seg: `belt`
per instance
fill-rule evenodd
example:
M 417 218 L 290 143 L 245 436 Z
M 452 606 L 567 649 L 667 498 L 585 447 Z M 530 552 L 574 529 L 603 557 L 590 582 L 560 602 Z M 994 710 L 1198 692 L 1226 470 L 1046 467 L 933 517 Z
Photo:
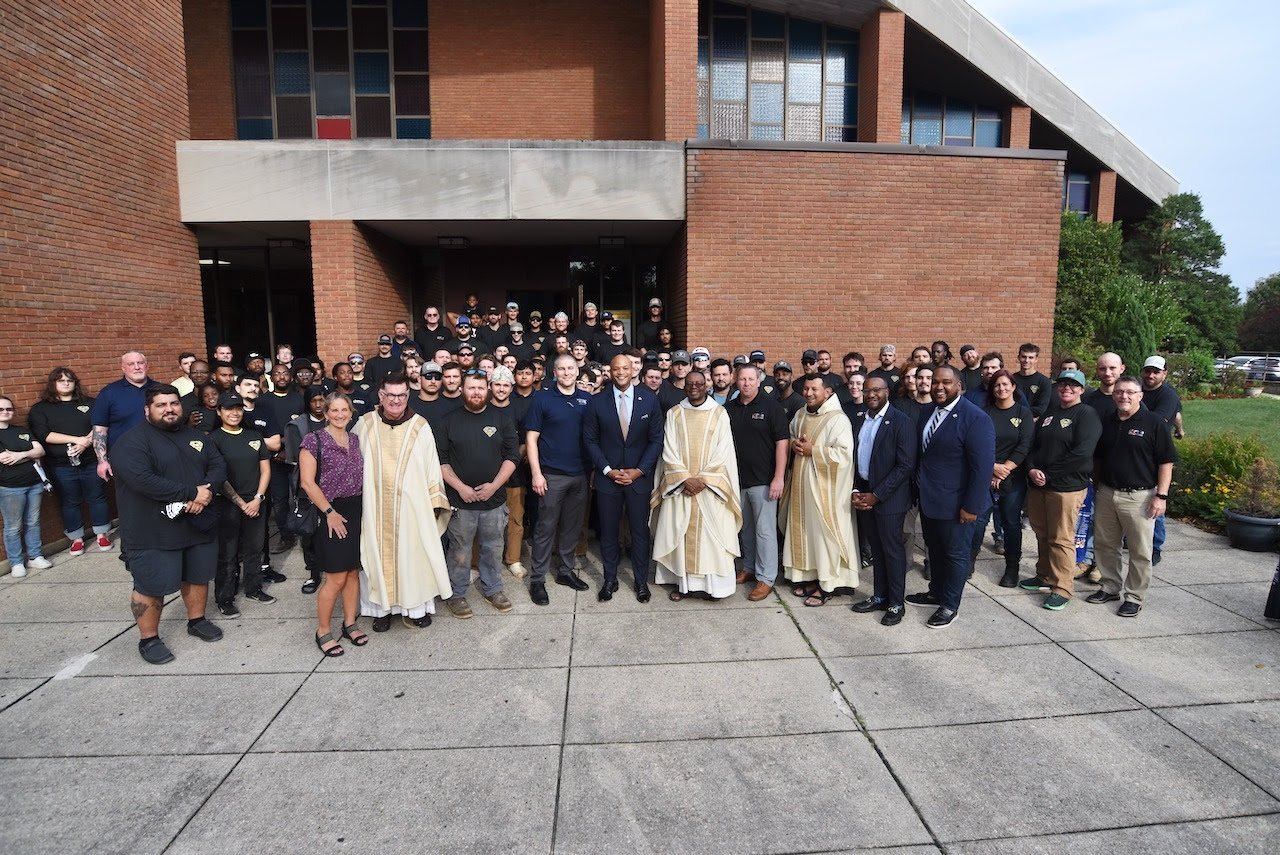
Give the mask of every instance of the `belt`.
M 1130 493 L 1139 492 L 1155 489 L 1155 485 L 1150 486 L 1128 487 L 1113 487 L 1112 489 L 1118 492 Z

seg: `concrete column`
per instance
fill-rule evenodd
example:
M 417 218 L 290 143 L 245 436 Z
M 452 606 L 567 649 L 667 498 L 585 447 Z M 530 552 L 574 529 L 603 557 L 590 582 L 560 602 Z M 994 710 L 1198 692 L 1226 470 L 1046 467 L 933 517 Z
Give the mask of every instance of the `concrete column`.
M 905 15 L 900 12 L 882 9 L 870 18 L 860 31 L 858 138 L 860 142 L 898 144 L 901 139 L 901 114 L 903 95 L 903 75 L 905 24 Z
M 1109 170 L 1100 170 L 1094 183 L 1090 215 L 1099 223 L 1110 223 L 1114 221 L 1114 212 L 1117 174 L 1113 171 Z
M 1005 147 L 1017 149 L 1030 149 L 1030 137 L 1031 107 L 1014 104 L 1010 107 L 1005 117 L 1004 142 Z
M 376 352 L 377 336 L 390 332 L 396 320 L 407 320 L 412 329 L 419 320 L 410 316 L 411 296 L 411 253 L 400 243 L 354 221 L 326 221 L 310 222 L 311 256 L 318 354 L 328 365 L 345 360 L 350 352 L 359 351 L 367 357 Z

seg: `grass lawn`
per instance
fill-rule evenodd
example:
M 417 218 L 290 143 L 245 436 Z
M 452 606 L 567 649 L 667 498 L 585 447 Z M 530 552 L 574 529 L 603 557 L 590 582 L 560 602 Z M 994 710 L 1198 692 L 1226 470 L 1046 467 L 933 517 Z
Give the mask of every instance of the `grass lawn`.
M 1269 450 L 1269 458 L 1280 465 L 1280 399 L 1263 397 L 1248 399 L 1190 400 L 1183 402 L 1183 418 L 1186 435 L 1192 438 L 1198 438 L 1214 433 L 1230 430 L 1242 435 L 1258 434 Z

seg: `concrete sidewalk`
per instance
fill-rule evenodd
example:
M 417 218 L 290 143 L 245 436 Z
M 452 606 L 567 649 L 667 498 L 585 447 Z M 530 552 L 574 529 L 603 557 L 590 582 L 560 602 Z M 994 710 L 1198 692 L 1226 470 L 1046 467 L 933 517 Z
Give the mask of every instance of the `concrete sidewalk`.
M 442 607 L 429 629 L 393 628 L 337 659 L 323 659 L 314 645 L 314 598 L 300 593 L 301 555 L 290 553 L 272 606 L 239 600 L 241 619 L 215 618 L 227 635 L 208 645 L 186 635 L 180 602 L 167 609 L 161 632 L 178 660 L 160 668 L 142 662 L 128 611 L 129 580 L 114 552 L 54 557 L 54 568 L 0 581 L 0 787 L 4 795 L 0 852 L 129 852 L 653 852 L 796 853 L 876 849 L 897 852 L 1275 853 L 1280 850 L 1280 625 L 1261 617 L 1276 557 L 1231 550 L 1224 539 L 1172 522 L 1164 559 L 1141 616 L 1130 621 L 1078 597 L 1060 614 L 1041 609 L 1042 596 L 996 587 L 1003 560 L 985 551 L 954 626 L 942 631 L 925 628 L 929 610 L 913 608 L 896 629 L 849 611 L 849 596 L 809 609 L 783 589 L 763 602 L 702 600 L 635 602 L 627 583 L 611 603 L 598 603 L 599 561 L 592 557 L 588 593 L 550 585 L 551 606 L 532 606 L 522 581 L 506 579 L 515 612 L 499 615 L 472 589 L 473 620 L 453 620 Z M 907 590 L 924 588 L 913 571 Z

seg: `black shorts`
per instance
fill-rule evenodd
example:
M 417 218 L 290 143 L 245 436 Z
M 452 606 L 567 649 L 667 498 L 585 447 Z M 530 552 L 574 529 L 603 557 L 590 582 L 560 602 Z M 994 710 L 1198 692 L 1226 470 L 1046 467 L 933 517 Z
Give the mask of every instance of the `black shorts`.
M 211 541 L 176 550 L 147 549 L 129 545 L 128 565 L 134 580 L 134 590 L 145 596 L 162 597 L 179 591 L 182 583 L 200 585 L 207 584 L 215 578 L 218 550 L 218 540 Z

